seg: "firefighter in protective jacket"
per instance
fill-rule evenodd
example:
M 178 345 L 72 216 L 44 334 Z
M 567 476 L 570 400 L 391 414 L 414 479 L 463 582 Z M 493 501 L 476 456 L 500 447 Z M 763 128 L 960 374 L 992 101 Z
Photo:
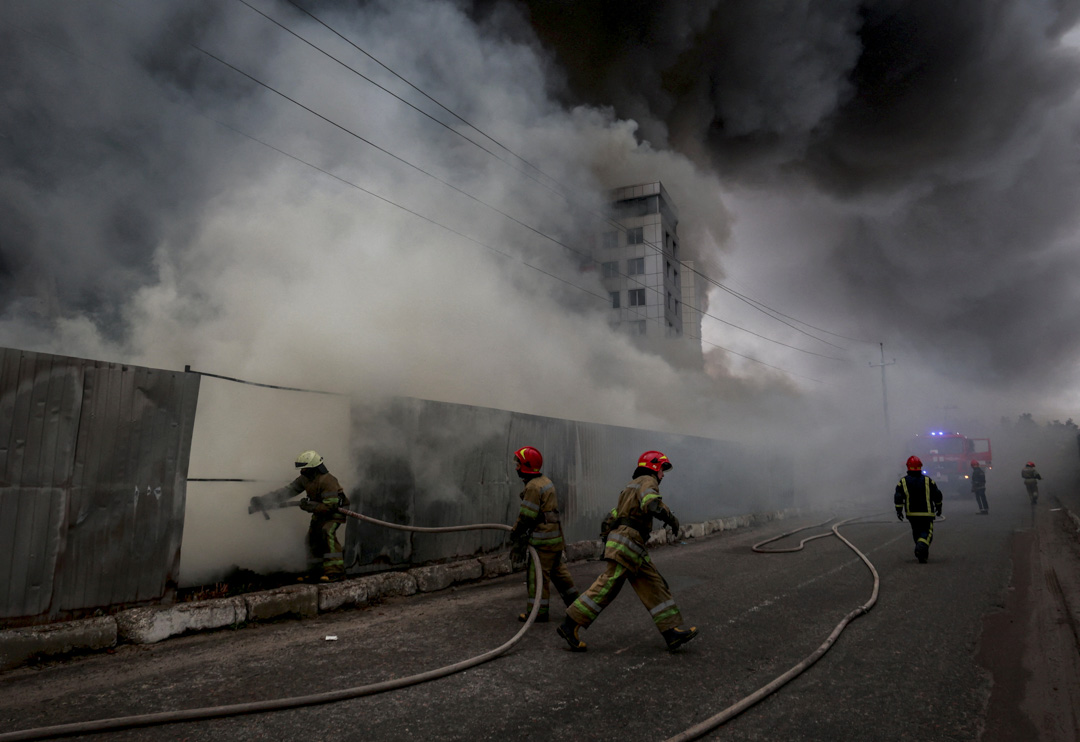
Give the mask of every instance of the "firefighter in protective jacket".
M 518 475 L 525 485 L 519 496 L 521 500 L 519 514 L 510 535 L 514 553 L 523 558 L 527 545 L 533 546 L 539 557 L 542 574 L 540 604 L 536 622 L 549 621 L 549 601 L 550 585 L 554 585 L 565 605 L 570 605 L 579 595 L 565 562 L 564 553 L 565 544 L 561 526 L 557 495 L 552 481 L 541 473 L 543 461 L 540 451 L 532 446 L 526 446 L 513 453 Z M 519 621 L 526 621 L 533 608 L 536 588 L 534 568 L 526 567 L 528 596 L 526 611 L 518 616 Z
M 587 628 L 616 596 L 625 582 L 629 581 L 665 640 L 669 649 L 675 649 L 696 636 L 697 628 L 681 629 L 683 619 L 667 584 L 653 564 L 646 548 L 654 517 L 664 521 L 678 535 L 680 523 L 660 497 L 659 485 L 665 474 L 672 466 L 667 457 L 659 451 L 647 451 L 641 455 L 632 480 L 620 494 L 618 503 L 603 523 L 601 536 L 605 541 L 604 559 L 607 563 L 606 569 L 585 593 L 579 596 L 567 610 L 567 616 L 557 631 L 573 651 L 586 651 L 586 646 L 577 633 L 582 628 Z
M 294 465 L 300 475 L 285 487 L 251 499 L 248 513 L 278 506 L 303 492 L 307 495 L 298 503 L 301 509 L 311 514 L 307 536 L 308 568 L 309 575 L 322 581 L 332 581 L 341 578 L 344 574 L 343 548 L 335 533 L 347 518 L 337 510 L 349 506 L 349 501 L 336 477 L 329 473 L 322 457 L 315 451 L 307 450 L 298 455 Z
M 897 484 L 894 495 L 894 503 L 898 519 L 903 521 L 906 516 L 911 526 L 915 547 L 915 555 L 920 563 L 926 563 L 933 534 L 934 518 L 942 514 L 942 495 L 933 479 L 922 473 L 922 461 L 917 456 L 910 456 L 907 461 L 907 474 Z

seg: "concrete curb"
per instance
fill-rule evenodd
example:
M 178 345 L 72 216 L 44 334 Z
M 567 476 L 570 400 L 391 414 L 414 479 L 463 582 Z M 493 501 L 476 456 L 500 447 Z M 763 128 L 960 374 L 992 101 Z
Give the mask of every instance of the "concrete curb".
M 385 598 L 437 591 L 454 585 L 503 576 L 524 569 L 523 564 L 515 569 L 507 552 L 412 568 L 404 571 L 386 572 L 327 584 L 290 586 L 238 596 L 163 606 L 132 608 L 109 616 L 24 628 L 0 630 L 0 671 L 16 668 L 38 658 L 55 658 L 83 651 L 96 651 L 112 648 L 121 643 L 150 644 L 189 632 L 241 627 L 245 623 L 291 617 L 307 618 L 339 609 L 361 607 Z M 753 526 L 802 514 L 800 508 L 763 513 L 734 516 L 683 525 L 678 539 L 703 538 L 720 532 Z M 604 545 L 597 539 L 567 544 L 565 553 L 568 563 L 602 557 Z M 667 530 L 652 532 L 648 547 L 661 546 L 669 542 Z

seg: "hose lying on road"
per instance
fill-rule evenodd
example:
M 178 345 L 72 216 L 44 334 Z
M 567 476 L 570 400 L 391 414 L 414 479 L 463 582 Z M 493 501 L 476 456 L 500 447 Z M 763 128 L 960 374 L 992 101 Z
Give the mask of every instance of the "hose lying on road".
M 770 550 L 762 549 L 763 545 L 811 528 L 815 528 L 827 524 L 832 518 L 822 522 L 790 531 L 754 544 L 752 550 L 761 553 L 783 553 L 799 551 L 811 540 L 835 535 L 857 554 L 870 570 L 874 580 L 872 595 L 868 601 L 846 615 L 824 642 L 814 652 L 799 663 L 766 685 L 715 715 L 670 738 L 664 742 L 683 742 L 696 739 L 726 722 L 774 692 L 815 663 L 834 643 L 840 634 L 851 621 L 869 611 L 877 601 L 880 581 L 877 571 L 864 554 L 838 532 L 839 527 L 867 516 L 861 516 L 842 521 L 833 525 L 830 533 L 820 534 L 803 539 L 797 547 Z
M 533 624 L 539 611 L 543 579 L 538 554 L 530 545 L 528 551 L 534 569 L 536 590 L 531 611 L 524 625 L 510 640 L 498 647 L 483 654 L 444 667 L 405 677 L 357 687 L 309 695 L 252 702 L 103 719 L 22 730 L 0 734 L 0 742 L 13 742 L 17 740 L 36 740 L 174 723 L 235 716 L 319 705 L 371 695 L 421 683 L 450 675 L 482 664 L 503 654 L 519 642 Z M 490 529 L 510 531 L 511 527 L 504 524 L 484 524 L 442 527 L 425 527 L 405 526 L 382 521 L 349 510 L 340 510 L 347 516 L 393 529 L 426 533 L 442 533 L 471 530 Z

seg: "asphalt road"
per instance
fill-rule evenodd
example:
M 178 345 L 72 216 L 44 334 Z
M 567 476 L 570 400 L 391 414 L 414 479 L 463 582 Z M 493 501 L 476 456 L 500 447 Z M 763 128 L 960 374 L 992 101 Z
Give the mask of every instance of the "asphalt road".
M 323 706 L 88 736 L 107 740 L 280 740 L 326 738 L 349 740 L 664 740 L 734 703 L 795 665 L 817 648 L 846 614 L 869 599 L 874 581 L 868 569 L 839 539 L 812 540 L 801 553 L 763 555 L 750 551 L 753 543 L 819 519 L 810 518 L 720 535 L 653 551 L 654 561 L 670 583 L 684 616 L 702 635 L 677 653 L 669 653 L 629 585 L 584 636 L 589 652 L 572 654 L 555 634 L 555 624 L 539 624 L 507 655 L 466 672 L 403 690 Z M 887 513 L 841 530 L 872 561 L 880 575 L 880 598 L 871 612 L 853 622 L 820 661 L 781 690 L 706 736 L 718 740 L 979 741 L 991 716 L 995 742 L 1019 730 L 1033 730 L 1027 696 L 1032 652 L 1023 653 L 1030 621 L 1014 618 L 1017 589 L 1011 582 L 1016 554 L 1038 546 L 1032 513 L 1022 499 L 991 499 L 991 515 L 976 515 L 974 503 L 946 501 L 946 521 L 938 523 L 928 565 L 915 562 L 909 526 Z M 302 695 L 359 686 L 451 664 L 499 645 L 520 628 L 514 616 L 524 607 L 524 577 L 517 575 L 302 621 L 286 621 L 173 639 L 155 646 L 123 646 L 111 654 L 76 658 L 0 674 L 0 731 L 94 719 Z M 602 562 L 572 564 L 571 571 L 582 590 L 602 571 Z M 1038 523 L 1062 530 L 1046 502 Z M 1075 699 L 1076 687 L 1045 689 Z M 792 545 L 821 527 L 770 546 Z M 984 635 L 984 619 L 999 622 Z

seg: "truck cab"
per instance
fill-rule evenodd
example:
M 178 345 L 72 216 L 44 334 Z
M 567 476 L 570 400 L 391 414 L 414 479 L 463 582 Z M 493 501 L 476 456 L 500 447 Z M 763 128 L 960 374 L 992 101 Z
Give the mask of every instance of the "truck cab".
M 977 460 L 985 471 L 992 469 L 992 446 L 989 438 L 969 438 L 958 432 L 952 431 L 935 430 L 912 437 L 908 450 L 922 460 L 924 473 L 933 478 L 944 496 L 965 497 L 971 494 L 970 477 L 972 460 Z

